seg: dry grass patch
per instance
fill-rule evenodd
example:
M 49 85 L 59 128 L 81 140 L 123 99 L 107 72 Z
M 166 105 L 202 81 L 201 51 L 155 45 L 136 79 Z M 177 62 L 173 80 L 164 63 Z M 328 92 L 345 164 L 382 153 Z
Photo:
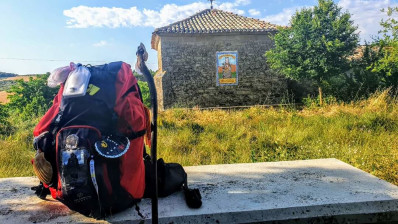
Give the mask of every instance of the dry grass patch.
M 10 94 L 5 91 L 0 91 L 0 104 L 4 104 L 9 102 L 9 99 L 8 101 L 7 96 Z
M 33 79 L 37 78 L 37 75 L 19 75 L 19 76 L 4 78 L 6 79 L 1 79 L 0 81 L 12 81 L 21 80 L 21 79 L 26 82 L 29 81 L 30 77 L 35 78 Z

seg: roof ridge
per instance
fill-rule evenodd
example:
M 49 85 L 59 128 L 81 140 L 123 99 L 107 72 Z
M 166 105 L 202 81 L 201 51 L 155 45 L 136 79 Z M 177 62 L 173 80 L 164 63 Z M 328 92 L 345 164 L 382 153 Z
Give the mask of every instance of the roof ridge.
M 278 26 L 265 21 L 237 14 L 237 13 L 222 10 L 218 9 L 204 9 L 187 18 L 170 24 L 165 26 L 161 27 L 155 29 L 154 34 L 163 33 L 208 33 L 231 32 L 259 32 L 276 31 Z
M 161 27 L 155 29 L 155 33 L 158 29 L 159 30 L 163 28 L 170 27 L 170 26 L 178 24 L 182 22 L 190 19 L 194 17 L 204 13 L 206 11 L 211 11 L 211 9 L 205 9 L 203 10 L 202 10 L 198 12 L 193 15 L 181 20 L 175 22 L 165 26 Z

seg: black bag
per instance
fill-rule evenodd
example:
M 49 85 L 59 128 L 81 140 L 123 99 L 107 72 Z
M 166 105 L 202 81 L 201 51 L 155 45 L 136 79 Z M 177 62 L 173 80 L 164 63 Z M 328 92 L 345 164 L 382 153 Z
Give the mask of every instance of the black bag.
M 184 193 L 187 205 L 191 208 L 199 208 L 202 204 L 201 197 L 200 193 L 198 189 L 189 189 L 187 182 L 187 175 L 185 171 L 181 165 L 177 163 L 165 163 L 163 159 L 161 158 L 157 160 L 158 186 L 158 197 L 166 197 L 172 194 L 181 190 L 184 190 Z M 152 172 L 150 172 L 151 166 L 151 161 L 149 155 L 146 154 L 144 157 L 145 167 L 145 177 L 146 187 L 145 189 L 144 198 L 151 198 L 154 194 L 153 190 L 150 186 L 151 184 Z
M 181 190 L 187 178 L 187 175 L 183 168 L 180 164 L 174 163 L 165 163 L 161 157 L 157 162 L 158 184 L 158 197 L 166 197 L 177 191 Z M 145 160 L 146 178 L 146 185 L 150 185 L 151 177 L 150 166 L 151 160 Z M 153 189 L 149 187 L 145 189 L 144 197 L 150 197 L 154 194 Z

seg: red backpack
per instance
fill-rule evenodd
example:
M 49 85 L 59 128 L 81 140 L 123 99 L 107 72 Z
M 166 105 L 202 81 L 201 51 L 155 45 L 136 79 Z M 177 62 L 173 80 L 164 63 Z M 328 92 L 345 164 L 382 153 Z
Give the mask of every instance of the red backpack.
M 60 201 L 72 209 L 85 215 L 99 218 L 123 210 L 135 204 L 137 200 L 143 198 L 145 187 L 145 168 L 143 159 L 144 141 L 144 135 L 150 132 L 149 111 L 143 106 L 140 89 L 129 65 L 123 62 L 114 62 L 109 64 L 87 67 L 91 74 L 86 94 L 78 97 L 63 97 L 64 87 L 63 83 L 55 98 L 52 106 L 42 118 L 34 130 L 34 144 L 38 155 L 42 155 L 51 168 L 51 175 L 41 179 L 40 163 L 35 161 L 34 168 L 36 173 L 44 186 L 50 189 L 52 197 Z

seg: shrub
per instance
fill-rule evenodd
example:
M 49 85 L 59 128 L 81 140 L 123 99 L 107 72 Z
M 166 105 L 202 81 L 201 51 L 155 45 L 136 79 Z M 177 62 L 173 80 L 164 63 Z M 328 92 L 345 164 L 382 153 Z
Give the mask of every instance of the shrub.
M 6 134 L 8 131 L 10 127 L 10 124 L 7 118 L 8 118 L 8 111 L 5 105 L 0 104 L 0 135 L 2 134 Z
M 7 104 L 10 110 L 17 114 L 23 119 L 31 119 L 29 118 L 40 116 L 44 114 L 52 104 L 52 100 L 58 91 L 58 88 L 51 88 L 46 85 L 47 81 L 48 75 L 38 75 L 36 79 L 30 77 L 28 82 L 24 82 L 23 80 L 17 80 L 16 85 L 12 86 L 7 92 L 11 94 L 7 97 L 9 98 L 10 102 Z
M 148 107 L 149 109 L 151 106 L 151 101 L 149 89 L 147 82 L 142 81 L 138 81 L 138 84 L 140 88 L 143 100 L 144 105 Z

